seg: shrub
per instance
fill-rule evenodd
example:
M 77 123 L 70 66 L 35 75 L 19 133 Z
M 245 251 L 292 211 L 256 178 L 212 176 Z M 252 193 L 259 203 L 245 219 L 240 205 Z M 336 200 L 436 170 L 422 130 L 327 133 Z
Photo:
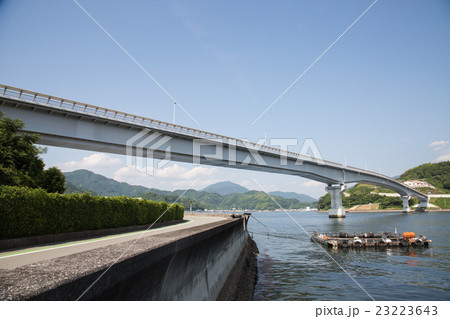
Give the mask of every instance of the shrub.
M 0 189 L 0 239 L 14 238 L 47 234 L 55 234 L 69 232 L 148 224 L 150 223 L 177 220 L 182 220 L 184 215 L 184 208 L 177 204 L 169 206 L 164 202 L 156 202 L 148 200 L 142 200 L 126 197 L 112 197 L 108 198 L 86 194 L 68 194 L 48 193 L 41 189 L 34 189 L 25 187 L 3 186 Z

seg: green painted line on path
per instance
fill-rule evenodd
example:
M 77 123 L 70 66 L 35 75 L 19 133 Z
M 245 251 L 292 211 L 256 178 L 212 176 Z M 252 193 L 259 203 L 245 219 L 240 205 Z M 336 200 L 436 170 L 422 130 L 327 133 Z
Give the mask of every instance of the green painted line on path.
M 150 229 L 128 233 L 116 235 L 111 235 L 103 237 L 91 239 L 84 240 L 73 242 L 55 245 L 44 248 L 32 248 L 13 252 L 9 252 L 0 254 L 0 259 L 27 254 L 57 249 L 71 246 L 75 246 L 95 242 L 102 241 L 124 237 L 131 236 L 141 233 L 158 231 L 158 230 L 185 225 L 189 223 L 193 222 L 193 220 L 187 220 L 185 223 L 173 225 L 165 226 L 154 229 Z

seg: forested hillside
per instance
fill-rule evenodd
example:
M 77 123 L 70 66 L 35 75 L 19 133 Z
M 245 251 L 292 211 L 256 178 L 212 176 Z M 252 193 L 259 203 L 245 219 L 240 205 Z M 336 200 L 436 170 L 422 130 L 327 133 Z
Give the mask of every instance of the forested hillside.
M 435 163 L 430 163 L 424 164 L 408 170 L 399 177 L 400 181 L 413 180 L 422 180 L 427 182 L 433 185 L 434 187 L 445 190 L 450 191 L 450 160 L 445 162 Z
M 79 189 L 85 190 L 89 192 L 104 196 L 136 196 L 143 192 L 148 191 L 148 188 L 141 186 L 135 186 L 124 183 L 118 182 L 114 180 L 92 172 L 87 170 L 76 170 L 78 171 L 68 172 L 64 173 L 67 182 Z
M 103 196 L 124 196 L 139 197 L 156 201 L 164 201 L 170 203 L 178 201 L 188 212 L 192 204 L 192 210 L 216 209 L 223 210 L 230 210 L 234 209 L 241 210 L 271 210 L 280 209 L 277 203 L 279 203 L 283 209 L 300 209 L 308 207 L 317 208 L 317 202 L 303 202 L 293 198 L 286 198 L 279 196 L 270 196 L 263 192 L 253 191 L 249 191 L 245 188 L 239 185 L 229 182 L 220 183 L 212 185 L 207 189 L 215 192 L 188 190 L 181 190 L 169 191 L 130 185 L 126 183 L 121 183 L 114 180 L 86 170 L 78 170 L 73 172 L 65 173 L 66 181 L 67 193 L 77 193 L 88 192 L 93 195 L 97 194 Z M 216 191 L 224 192 L 224 195 L 219 195 Z M 299 196 L 305 196 L 307 195 L 297 194 Z
M 427 163 L 405 171 L 398 179 L 401 181 L 414 180 L 419 180 L 426 181 L 437 189 L 425 188 L 418 188 L 418 190 L 426 194 L 429 192 L 434 193 L 450 193 L 450 161 L 436 163 Z M 388 208 L 399 209 L 403 206 L 399 197 L 390 197 L 379 195 L 379 193 L 391 193 L 394 191 L 370 185 L 358 184 L 356 186 L 346 191 L 347 196 L 343 195 L 343 204 L 345 208 L 350 208 L 356 205 L 370 204 L 380 204 L 379 209 L 386 209 Z M 326 194 L 319 199 L 318 209 L 325 210 L 330 207 L 330 195 Z M 433 198 L 429 201 L 441 208 L 449 208 L 450 204 L 450 199 L 447 204 L 447 199 L 443 198 Z M 414 198 L 410 200 L 410 206 L 417 204 L 418 200 Z
M 203 191 L 188 190 L 180 199 L 179 202 L 184 206 L 187 211 L 189 210 L 189 200 L 193 200 L 193 209 L 209 209 L 230 210 L 234 209 L 239 210 L 271 210 L 280 209 L 280 206 L 285 209 L 300 209 L 308 207 L 316 207 L 317 203 L 309 203 L 301 202 L 295 199 L 290 199 L 274 196 L 270 196 L 264 192 L 252 191 L 244 193 L 234 193 L 227 195 L 221 195 L 214 193 L 210 193 Z M 143 193 L 140 196 L 147 199 L 156 200 L 175 200 L 185 191 L 178 190 L 169 195 L 163 195 L 152 192 Z
M 343 206 L 346 208 L 350 208 L 357 205 L 372 204 L 380 204 L 379 209 L 402 209 L 402 200 L 398 197 L 390 197 L 379 195 L 379 187 L 370 185 L 361 184 L 357 184 L 356 186 L 345 192 L 350 196 L 343 196 L 342 199 Z M 318 206 L 319 210 L 326 210 L 330 208 L 331 202 L 331 196 L 327 193 L 326 195 L 322 196 L 319 200 Z M 415 204 L 415 199 L 411 199 L 411 204 Z
M 238 184 L 227 181 L 223 182 L 220 182 L 209 186 L 203 189 L 203 191 L 211 193 L 216 193 L 220 195 L 228 195 L 234 193 L 244 193 L 249 191 L 248 189 Z

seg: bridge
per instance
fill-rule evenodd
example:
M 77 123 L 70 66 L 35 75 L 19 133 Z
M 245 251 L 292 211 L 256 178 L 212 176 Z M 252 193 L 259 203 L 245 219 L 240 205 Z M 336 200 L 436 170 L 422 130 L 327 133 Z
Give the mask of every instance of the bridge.
M 325 183 L 325 190 L 331 194 L 331 206 L 328 217 L 338 218 L 345 217 L 345 210 L 342 204 L 342 195 L 348 183 L 366 183 L 388 188 L 399 193 L 403 202 L 403 212 L 410 212 L 409 201 L 413 196 L 420 200 L 418 210 L 424 210 L 428 204 L 428 197 L 422 193 L 403 184 L 387 176 L 374 172 L 340 164 L 274 147 L 169 123 L 58 97 L 0 84 L 0 109 L 6 116 L 22 120 L 25 124 L 24 132 L 40 134 L 39 144 L 46 145 L 126 155 L 130 165 L 139 160 L 158 159 L 259 171 L 298 176 Z

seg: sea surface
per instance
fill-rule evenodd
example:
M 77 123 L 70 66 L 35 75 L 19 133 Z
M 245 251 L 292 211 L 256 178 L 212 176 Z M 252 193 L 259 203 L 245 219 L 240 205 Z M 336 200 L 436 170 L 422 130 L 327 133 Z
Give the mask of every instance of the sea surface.
M 404 214 L 400 213 L 349 213 L 345 219 L 330 219 L 326 213 L 306 212 L 289 212 L 290 216 L 285 212 L 253 212 L 248 225 L 248 229 L 259 249 L 258 262 L 258 279 L 254 300 L 381 300 L 385 301 L 408 300 L 450 300 L 450 212 L 432 212 Z M 395 226 L 400 234 L 407 231 L 426 236 L 433 241 L 430 248 L 396 248 L 349 250 L 337 250 L 325 249 L 310 240 L 307 233 L 318 232 L 340 232 L 355 233 L 373 232 L 377 233 L 394 232 Z

